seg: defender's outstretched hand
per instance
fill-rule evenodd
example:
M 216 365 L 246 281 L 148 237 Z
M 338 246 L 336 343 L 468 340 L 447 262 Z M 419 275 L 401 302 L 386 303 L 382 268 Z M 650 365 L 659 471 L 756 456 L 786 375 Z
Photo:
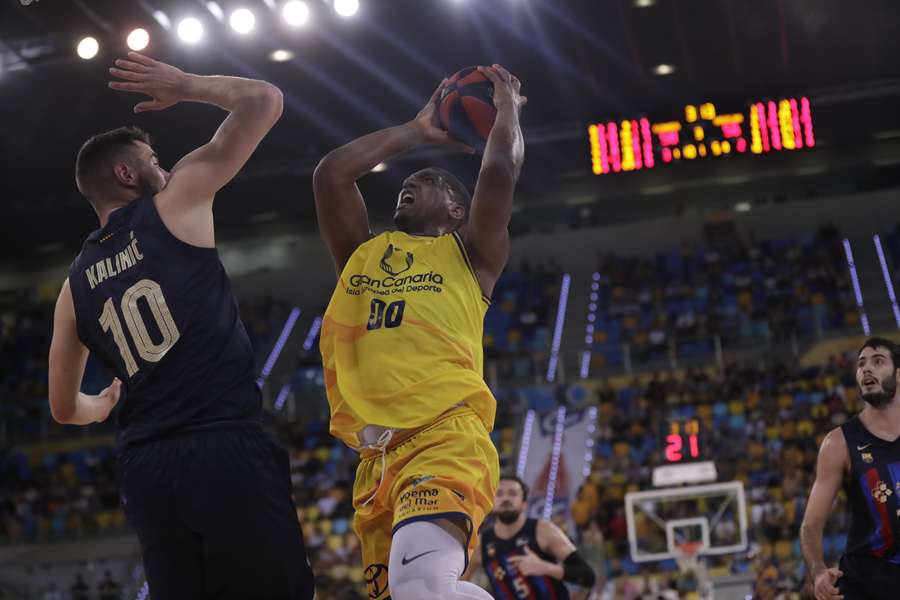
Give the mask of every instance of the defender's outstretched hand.
M 187 98 L 190 76 L 174 66 L 158 61 L 137 52 L 129 52 L 127 57 L 131 60 L 117 59 L 115 63 L 116 67 L 111 67 L 108 72 L 115 77 L 127 81 L 111 81 L 108 86 L 115 90 L 142 93 L 151 97 L 151 100 L 138 103 L 134 108 L 135 113 L 154 110 L 163 110 Z

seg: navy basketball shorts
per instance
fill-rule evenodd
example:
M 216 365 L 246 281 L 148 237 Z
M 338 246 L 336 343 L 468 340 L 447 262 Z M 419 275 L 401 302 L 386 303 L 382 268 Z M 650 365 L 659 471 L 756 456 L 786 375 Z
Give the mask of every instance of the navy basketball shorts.
M 185 433 L 150 442 L 123 451 L 119 457 L 120 486 L 126 517 L 137 533 L 142 548 L 145 571 L 152 600 L 222 598 L 310 600 L 314 596 L 314 585 L 293 500 L 287 452 L 261 428 L 240 428 Z
M 900 565 L 896 564 L 874 557 L 851 555 L 845 555 L 840 559 L 839 568 L 844 574 L 837 582 L 837 586 L 845 600 L 895 600 L 900 597 Z

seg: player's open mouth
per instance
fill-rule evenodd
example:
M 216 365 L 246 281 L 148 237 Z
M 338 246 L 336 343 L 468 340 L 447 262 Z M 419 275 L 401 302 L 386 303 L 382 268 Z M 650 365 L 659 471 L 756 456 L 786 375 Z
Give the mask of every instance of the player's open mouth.
M 401 193 L 399 206 L 401 206 L 414 203 L 414 197 L 412 193 L 406 191 Z
M 878 383 L 876 379 L 872 378 L 867 378 L 863 380 L 863 384 L 866 385 L 873 385 Z

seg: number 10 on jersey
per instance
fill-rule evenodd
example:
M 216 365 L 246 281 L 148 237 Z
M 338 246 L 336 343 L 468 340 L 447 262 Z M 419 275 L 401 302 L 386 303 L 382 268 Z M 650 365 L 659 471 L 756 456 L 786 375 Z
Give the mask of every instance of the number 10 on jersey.
M 126 290 L 121 299 L 120 308 L 132 341 L 140 357 L 149 362 L 159 362 L 166 353 L 179 339 L 180 333 L 173 319 L 159 284 L 149 279 L 142 279 Z M 133 376 L 139 368 L 125 337 L 124 331 L 112 298 L 107 298 L 98 321 L 105 332 L 112 332 L 114 341 L 123 360 L 129 378 Z M 158 344 L 152 340 L 138 306 L 138 301 L 144 298 L 163 338 Z

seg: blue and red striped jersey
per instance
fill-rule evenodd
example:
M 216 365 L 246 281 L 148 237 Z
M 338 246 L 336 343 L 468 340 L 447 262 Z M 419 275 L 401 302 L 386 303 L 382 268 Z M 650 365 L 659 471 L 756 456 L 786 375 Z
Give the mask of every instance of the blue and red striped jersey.
M 845 488 L 851 509 L 850 526 L 847 543 L 847 554 L 875 557 L 900 565 L 900 439 L 890 442 L 880 439 L 867 430 L 859 418 L 855 417 L 842 426 L 851 460 L 850 476 L 845 481 Z
M 489 580 L 492 586 L 494 598 L 498 600 L 569 600 L 569 594 L 563 582 L 549 577 L 524 576 L 516 571 L 509 561 L 509 557 L 526 554 L 523 548 L 527 547 L 542 559 L 551 562 L 556 562 L 555 558 L 543 552 L 537 542 L 536 530 L 538 519 L 529 518 L 518 532 L 508 540 L 497 536 L 492 526 L 483 531 L 481 541 L 482 562 Z

